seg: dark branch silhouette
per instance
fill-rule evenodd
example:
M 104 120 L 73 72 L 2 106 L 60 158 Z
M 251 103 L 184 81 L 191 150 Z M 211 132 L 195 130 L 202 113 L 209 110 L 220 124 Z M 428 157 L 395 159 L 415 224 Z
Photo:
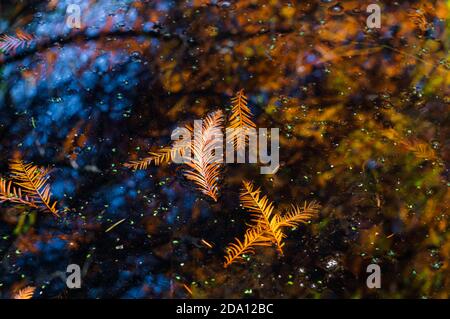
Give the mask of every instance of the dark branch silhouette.
M 99 40 L 103 38 L 126 38 L 143 36 L 144 37 L 155 38 L 167 41 L 177 39 L 182 43 L 183 39 L 179 36 L 175 34 L 166 33 L 161 29 L 147 31 L 141 30 L 119 30 L 111 32 L 100 32 L 95 35 L 88 36 L 82 31 L 65 36 L 60 36 L 52 38 L 37 39 L 36 44 L 31 46 L 27 49 L 20 52 L 20 53 L 9 55 L 5 55 L 0 61 L 0 65 L 17 61 L 29 56 L 46 50 L 52 47 L 75 43 L 79 41 L 82 42 L 86 42 Z

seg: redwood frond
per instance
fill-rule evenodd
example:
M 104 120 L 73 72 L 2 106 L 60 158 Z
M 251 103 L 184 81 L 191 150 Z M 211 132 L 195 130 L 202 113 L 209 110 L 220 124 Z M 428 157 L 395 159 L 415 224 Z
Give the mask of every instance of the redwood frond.
M 428 22 L 424 12 L 423 11 L 419 9 L 414 9 L 416 10 L 409 10 L 408 12 L 408 16 L 410 19 L 420 30 L 424 32 L 427 30 L 428 26 Z
M 0 36 L 0 50 L 1 50 L 5 53 L 7 53 L 11 51 L 15 52 L 18 48 L 22 47 L 24 48 L 30 45 L 30 43 L 33 39 L 34 38 L 30 35 L 24 32 L 19 30 L 16 34 L 16 36 L 4 35 Z
M 38 204 L 40 208 L 45 209 L 58 216 L 58 211 L 56 207 L 57 203 L 56 201 L 52 202 L 50 190 L 50 186 L 47 182 L 48 169 L 39 168 L 31 164 L 26 164 L 20 160 L 13 160 L 10 164 L 10 168 L 16 185 L 21 188 L 22 192 L 30 198 L 34 203 Z
M 194 157 L 185 163 L 189 168 L 182 173 L 189 180 L 194 182 L 199 190 L 204 194 L 217 201 L 218 197 L 218 182 L 221 171 L 221 164 L 214 161 L 213 149 L 220 146 L 223 142 L 221 138 L 217 138 L 216 133 L 218 132 L 222 132 L 223 126 L 223 114 L 220 110 L 209 114 L 203 121 L 203 124 L 199 136 L 194 136 L 194 141 L 191 145 L 191 152 Z
M 229 128 L 237 128 L 248 127 L 255 128 L 256 126 L 252 119 L 253 114 L 248 106 L 248 101 L 243 89 L 241 89 L 231 101 L 232 103 L 232 107 L 231 114 L 229 120 Z
M 31 286 L 28 286 L 24 288 L 19 290 L 14 296 L 14 299 L 30 299 L 32 298 L 36 288 Z
M 243 241 L 236 239 L 235 242 L 229 245 L 225 259 L 224 267 L 227 267 L 234 262 L 243 259 L 242 255 L 252 253 L 255 246 L 270 246 L 275 243 L 279 252 L 283 253 L 282 248 L 285 244 L 281 241 L 287 236 L 282 232 L 282 227 L 295 227 L 302 223 L 305 223 L 313 217 L 317 215 L 320 206 L 317 202 L 313 201 L 309 203 L 305 202 L 302 207 L 292 205 L 293 210 L 287 213 L 283 216 L 274 211 L 274 206 L 265 195 L 261 195 L 260 188 L 255 189 L 253 183 L 243 180 L 244 187 L 241 193 L 240 198 L 243 207 L 252 213 L 253 223 L 247 231 Z
M 171 146 L 166 146 L 157 150 L 148 152 L 149 156 L 144 158 L 140 160 L 132 161 L 124 164 L 124 166 L 133 170 L 144 170 L 153 163 L 157 166 L 171 163 L 174 157 L 177 153 L 184 157 L 185 149 L 191 147 L 191 143 L 181 140 L 179 141 L 174 141 Z M 187 124 L 188 125 L 183 126 L 192 133 L 193 130 L 191 125 Z
M 256 128 L 256 124 L 253 122 L 252 118 L 253 114 L 248 106 L 248 102 L 243 89 L 241 89 L 231 101 L 232 105 L 231 116 L 230 114 L 228 127 L 235 129 L 232 133 L 231 136 L 227 136 L 227 139 L 233 143 L 237 149 L 240 149 L 248 144 L 248 139 L 244 140 L 238 137 L 242 134 L 245 136 L 247 129 Z
M 273 204 L 266 195 L 261 196 L 261 192 L 260 188 L 255 189 L 252 183 L 247 181 L 243 181 L 244 188 L 241 193 L 240 198 L 242 205 L 252 213 L 253 220 L 255 224 L 260 226 L 271 236 L 273 241 L 276 245 L 280 253 L 282 253 L 283 242 L 282 244 L 283 233 L 278 225 L 278 220 L 277 215 L 273 212 L 274 208 Z
M 39 208 L 34 201 L 26 195 L 22 194 L 22 189 L 13 185 L 12 181 L 8 181 L 0 177 L 0 203 L 7 202 L 18 204 L 21 204 L 29 206 L 33 208 Z
M 260 227 L 248 229 L 244 236 L 244 240 L 242 241 L 236 238 L 234 243 L 230 243 L 226 250 L 227 254 L 225 257 L 224 268 L 226 268 L 230 265 L 235 262 L 244 260 L 243 255 L 248 254 L 254 254 L 254 247 L 259 246 L 271 246 L 272 242 L 270 238 L 265 235 L 265 231 Z
M 172 151 L 172 147 L 165 147 L 160 149 L 153 152 L 149 152 L 149 156 L 137 161 L 131 161 L 127 163 L 124 164 L 125 167 L 135 170 L 143 170 L 145 169 L 152 164 L 152 161 L 156 165 L 166 164 L 170 163 L 172 157 L 171 155 Z
M 434 149 L 427 143 L 416 138 L 407 138 L 403 136 L 393 129 L 389 129 L 382 133 L 387 138 L 392 141 L 399 144 L 403 149 L 414 154 L 417 158 L 425 160 L 435 160 L 439 159 L 438 155 Z
M 302 223 L 307 223 L 311 219 L 317 215 L 320 208 L 320 206 L 317 202 L 313 201 L 309 203 L 305 202 L 302 208 L 296 205 L 292 205 L 292 211 L 288 212 L 283 216 L 278 218 L 278 227 L 296 227 Z
M 417 158 L 422 159 L 429 160 L 433 160 L 437 159 L 436 151 L 432 148 L 426 143 L 416 139 L 406 140 L 408 139 L 402 139 L 404 140 L 400 140 L 400 144 L 408 151 L 412 152 Z

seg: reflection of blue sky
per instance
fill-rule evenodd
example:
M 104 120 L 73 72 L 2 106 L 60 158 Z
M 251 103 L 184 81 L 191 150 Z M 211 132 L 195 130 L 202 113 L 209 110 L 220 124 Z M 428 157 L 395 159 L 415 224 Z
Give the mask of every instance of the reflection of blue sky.
M 121 218 L 128 218 L 119 228 L 140 241 L 146 238 L 145 230 L 140 226 L 127 227 L 132 217 L 141 214 L 147 216 L 153 213 L 155 181 L 149 177 L 149 171 L 132 173 L 116 167 L 117 171 L 113 173 L 110 165 L 117 162 L 112 151 L 125 136 L 112 136 L 115 128 L 122 124 L 126 112 L 132 111 L 139 96 L 138 86 L 149 82 L 151 75 L 137 52 L 130 52 L 122 45 L 103 45 L 102 40 L 56 46 L 16 62 L 10 62 L 0 68 L 2 79 L 0 86 L 0 124 L 8 128 L 8 138 L 24 154 L 25 159 L 32 158 L 49 165 L 60 160 L 52 172 L 52 191 L 55 198 L 69 207 L 81 210 L 68 217 L 68 222 L 51 222 L 55 235 L 59 233 L 55 228 L 60 228 L 62 233 L 72 233 L 75 228 L 77 214 L 100 214 L 95 220 L 101 224 L 102 229 Z M 46 1 L 24 30 L 38 38 L 66 36 L 72 32 L 65 24 L 65 13 L 68 4 L 80 4 L 82 11 L 82 25 L 87 27 L 86 36 L 96 35 L 112 19 L 111 31 L 132 28 L 138 18 L 138 13 L 131 0 L 116 1 L 60 0 L 54 9 L 48 10 Z M 169 288 L 169 279 L 158 272 L 157 263 L 149 250 L 143 250 L 141 255 L 128 257 L 124 265 L 114 263 L 116 274 L 111 266 L 108 270 L 118 282 L 111 282 L 112 290 L 93 287 L 86 293 L 92 298 L 113 293 L 129 298 L 144 297 L 149 295 L 162 296 Z M 18 265 L 23 265 L 27 270 L 24 274 L 37 285 L 48 284 L 47 290 L 58 295 L 64 288 L 64 281 L 48 279 L 49 272 L 65 269 L 71 258 L 67 241 L 57 238 L 47 242 L 39 241 L 35 243 L 40 252 L 39 257 L 29 253 L 18 256 Z M 103 131 L 90 134 L 86 145 L 77 150 L 76 166 L 58 159 L 64 139 L 79 122 L 93 124 L 94 128 L 102 127 Z M 162 187 L 157 197 L 167 202 L 183 201 L 183 210 L 189 212 L 195 199 L 188 194 L 178 194 L 170 187 Z M 164 203 L 169 209 L 162 217 L 167 224 L 174 224 L 180 209 Z M 170 8 L 170 1 L 155 1 L 149 6 L 156 6 L 161 11 Z M 17 280 L 18 273 L 7 278 L 0 277 L 0 281 L 11 284 Z M 0 32 L 6 31 L 6 22 L 0 19 Z M 153 27 L 153 23 L 147 22 L 142 26 L 149 31 Z M 72 199 L 84 198 L 83 203 L 74 205 Z M 100 178 L 106 174 L 110 174 L 97 185 L 96 178 Z M 151 50 L 158 44 L 158 40 L 152 40 Z M 50 265 L 41 269 L 41 263 Z M 89 194 L 85 194 L 85 188 L 89 190 Z M 9 112 L 3 112 L 6 106 Z M 46 274 L 39 277 L 34 274 Z M 143 38 L 139 41 L 150 41 Z M 49 225 L 40 224 L 43 228 Z
M 140 298 L 145 298 L 148 293 L 148 289 L 150 288 L 156 296 L 160 296 L 163 291 L 167 291 L 170 287 L 170 282 L 165 276 L 161 275 L 147 275 L 144 280 L 144 284 L 137 286 L 133 287 L 126 292 L 123 296 L 123 298 L 131 299 Z
M 128 27 L 132 25 L 137 17 L 137 10 L 129 5 L 134 2 L 131 0 L 114 0 L 116 1 L 107 0 L 95 1 L 95 2 L 83 0 L 63 0 L 58 2 L 56 8 L 51 11 L 46 11 L 45 14 L 40 14 L 34 21 L 40 24 L 36 28 L 35 34 L 40 37 L 45 36 L 55 36 L 55 30 L 61 30 L 63 35 L 71 32 L 71 29 L 66 25 L 65 20 L 67 7 L 71 4 L 76 4 L 80 6 L 82 24 L 88 26 L 88 34 L 93 35 L 100 29 L 105 26 L 108 17 L 112 17 L 115 27 Z
M 32 138 L 21 137 L 22 140 L 34 140 L 45 147 L 49 135 L 55 135 L 61 138 L 65 136 L 73 123 L 81 119 L 97 119 L 101 113 L 106 113 L 112 122 L 120 120 L 125 110 L 133 107 L 132 102 L 137 93 L 135 89 L 142 69 L 141 60 L 133 58 L 127 50 L 120 48 L 113 51 L 104 49 L 104 45 L 89 41 L 81 45 L 75 44 L 68 44 L 62 47 L 54 47 L 45 52 L 4 66 L 2 78 L 7 79 L 12 106 L 19 111 L 26 111 L 23 117 L 29 120 L 32 116 L 36 127 L 28 133 Z M 137 18 L 137 10 L 129 5 L 133 1 L 98 1 L 94 4 L 90 1 L 78 1 L 81 7 L 83 23 L 88 26 L 89 33 L 95 33 L 105 25 L 107 18 L 112 19 L 112 31 L 118 28 L 132 28 Z M 75 2 L 71 1 L 59 1 L 57 7 L 53 10 L 36 14 L 26 31 L 37 37 L 53 37 L 70 33 L 65 23 L 65 12 L 67 5 Z M 50 62 L 48 52 L 54 53 L 54 60 Z

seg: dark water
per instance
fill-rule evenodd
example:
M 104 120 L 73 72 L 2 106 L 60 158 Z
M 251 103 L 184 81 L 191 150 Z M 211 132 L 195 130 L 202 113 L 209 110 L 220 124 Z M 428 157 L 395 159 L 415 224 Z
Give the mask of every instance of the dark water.
M 58 201 L 59 216 L 4 202 L 0 208 L 0 298 L 9 298 L 26 285 L 36 287 L 34 298 L 188 298 L 237 297 L 316 298 L 403 297 L 448 298 L 450 290 L 449 171 L 449 4 L 445 1 L 383 1 L 380 30 L 367 28 L 367 3 L 360 1 L 124 1 L 80 1 L 80 28 L 69 28 L 66 20 L 77 12 L 66 13 L 70 1 L 53 0 L 0 4 L 0 32 L 15 38 L 0 56 L 0 176 L 10 178 L 9 160 L 18 158 L 49 169 L 52 198 Z M 218 108 L 229 115 L 231 97 L 244 88 L 257 127 L 280 128 L 280 168 L 275 175 L 262 175 L 257 164 L 227 164 L 220 176 L 220 195 L 216 203 L 199 192 L 184 177 L 180 165 L 151 166 L 134 172 L 122 164 L 146 156 L 149 150 L 169 143 L 171 131 L 181 123 L 201 118 Z M 283 256 L 272 247 L 258 247 L 245 263 L 223 267 L 225 248 L 235 237 L 242 238 L 251 216 L 240 206 L 239 195 L 243 179 L 253 181 L 273 202 L 278 212 L 289 208 L 291 203 L 318 201 L 322 207 L 316 219 L 293 230 L 287 229 Z M 66 288 L 66 268 L 70 263 L 82 267 L 81 289 Z M 367 265 L 378 264 L 383 272 L 380 290 L 366 287 Z

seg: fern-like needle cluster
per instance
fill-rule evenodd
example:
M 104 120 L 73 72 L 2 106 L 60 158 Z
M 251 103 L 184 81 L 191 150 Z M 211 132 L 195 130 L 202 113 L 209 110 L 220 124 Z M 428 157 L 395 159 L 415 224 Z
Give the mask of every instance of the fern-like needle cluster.
M 200 192 L 217 202 L 219 195 L 219 182 L 222 170 L 222 164 L 213 161 L 213 150 L 223 141 L 216 138 L 215 133 L 219 131 L 223 133 L 224 129 L 224 115 L 222 110 L 218 110 L 208 114 L 203 120 L 203 124 L 200 135 L 192 141 L 188 143 L 181 141 L 175 141 L 171 145 L 158 149 L 150 151 L 148 156 L 140 160 L 129 161 L 124 166 L 136 170 L 147 169 L 153 162 L 156 166 L 171 163 L 176 153 L 184 157 L 186 153 L 193 154 L 193 159 L 186 161 L 186 167 L 183 171 L 183 175 L 190 181 L 194 183 Z M 257 127 L 251 118 L 252 114 L 248 106 L 247 98 L 241 89 L 231 101 L 232 107 L 228 120 L 228 128 L 232 128 L 233 134 L 226 137 L 232 140 L 232 145 L 237 149 L 246 145 L 246 129 Z M 189 125 L 184 126 L 189 132 L 193 133 L 193 127 Z M 188 148 L 191 152 L 185 152 Z
M 19 290 L 14 296 L 14 299 L 19 299 L 23 300 L 28 299 L 32 299 L 33 296 L 36 288 L 32 286 L 28 286 L 24 288 Z
M 317 202 L 313 201 L 309 203 L 305 202 L 303 206 L 297 206 L 293 205 L 291 210 L 283 214 L 275 211 L 273 202 L 270 201 L 266 195 L 262 195 L 260 188 L 255 188 L 252 182 L 243 181 L 243 189 L 241 193 L 240 198 L 243 207 L 251 213 L 252 221 L 242 240 L 236 238 L 234 243 L 232 243 L 227 247 L 224 266 L 225 268 L 238 261 L 243 261 L 246 255 L 253 253 L 256 246 L 271 246 L 275 245 L 281 255 L 284 244 L 283 240 L 286 236 L 285 232 L 283 228 L 288 227 L 296 227 L 303 223 L 307 223 L 312 218 L 318 214 L 320 206 Z
M 19 205 L 25 205 L 35 209 L 38 209 L 48 211 L 52 213 L 56 216 L 58 215 L 57 202 L 51 200 L 51 189 L 48 183 L 48 169 L 38 167 L 31 164 L 27 164 L 20 160 L 11 160 L 10 167 L 12 180 L 7 180 L 3 178 L 0 178 L 0 203 L 7 202 Z
M 5 34 L 0 36 L 0 50 L 5 53 L 14 52 L 18 49 L 21 48 L 25 48 L 29 46 L 33 40 L 33 36 L 23 31 L 19 30 L 20 31 L 17 31 L 16 35 L 7 35 Z

